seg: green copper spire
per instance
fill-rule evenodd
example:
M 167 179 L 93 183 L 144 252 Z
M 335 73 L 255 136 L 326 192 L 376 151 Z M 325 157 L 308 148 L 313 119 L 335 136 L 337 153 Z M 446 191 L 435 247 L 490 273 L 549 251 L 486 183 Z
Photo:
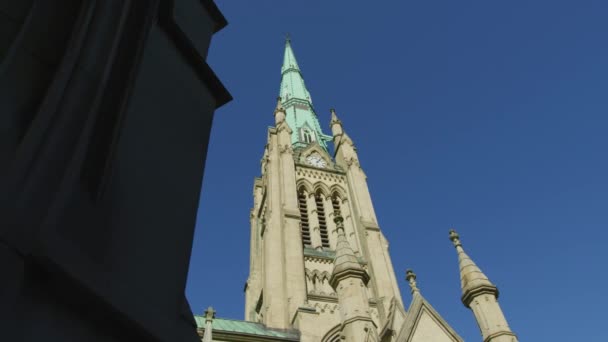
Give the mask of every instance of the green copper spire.
M 286 41 L 283 64 L 281 70 L 282 77 L 281 79 L 280 94 L 286 113 L 286 119 L 289 126 L 292 130 L 292 144 L 296 147 L 303 147 L 315 142 L 325 149 L 327 149 L 326 142 L 332 139 L 323 133 L 313 106 L 311 97 L 305 85 L 304 80 L 293 51 L 289 36 Z

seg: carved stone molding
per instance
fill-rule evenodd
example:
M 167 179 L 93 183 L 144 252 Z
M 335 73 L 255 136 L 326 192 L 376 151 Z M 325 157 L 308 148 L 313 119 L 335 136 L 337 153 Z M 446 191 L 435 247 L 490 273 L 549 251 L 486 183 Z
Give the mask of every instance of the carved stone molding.
M 293 155 L 293 150 L 291 146 L 291 145 L 286 144 L 282 146 L 279 146 L 279 151 L 281 154 L 286 153 Z

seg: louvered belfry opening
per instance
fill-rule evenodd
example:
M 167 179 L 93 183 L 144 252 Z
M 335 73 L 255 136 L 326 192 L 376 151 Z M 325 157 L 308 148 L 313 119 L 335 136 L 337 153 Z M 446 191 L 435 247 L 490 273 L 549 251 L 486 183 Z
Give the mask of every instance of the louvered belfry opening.
M 309 219 L 307 209 L 306 199 L 306 195 L 302 189 L 298 193 L 298 204 L 301 218 L 300 223 L 302 242 L 304 247 L 308 247 L 312 245 L 311 240 Z
M 330 246 L 329 241 L 329 237 L 327 225 L 325 212 L 324 208 L 322 195 L 318 192 L 315 196 L 316 207 L 318 216 L 319 226 L 319 230 L 321 239 L 321 243 L 323 248 L 329 248 Z

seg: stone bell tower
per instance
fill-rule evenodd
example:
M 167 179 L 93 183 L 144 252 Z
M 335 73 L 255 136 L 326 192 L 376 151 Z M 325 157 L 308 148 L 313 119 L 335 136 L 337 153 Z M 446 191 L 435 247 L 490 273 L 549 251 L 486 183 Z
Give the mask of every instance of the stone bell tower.
M 267 141 L 261 162 L 261 177 L 255 179 L 253 190 L 254 204 L 250 214 L 251 234 L 250 274 L 246 286 L 245 320 L 264 323 L 268 328 L 300 330 L 301 341 L 338 341 L 342 338 L 352 341 L 394 341 L 397 329 L 404 322 L 405 312 L 388 250 L 388 243 L 379 226 L 374 210 L 365 175 L 352 140 L 346 133 L 335 111 L 331 110 L 331 136 L 323 133 L 289 39 L 285 47 L 280 93 L 274 113 L 275 125 L 268 129 Z M 327 145 L 333 143 L 333 152 Z

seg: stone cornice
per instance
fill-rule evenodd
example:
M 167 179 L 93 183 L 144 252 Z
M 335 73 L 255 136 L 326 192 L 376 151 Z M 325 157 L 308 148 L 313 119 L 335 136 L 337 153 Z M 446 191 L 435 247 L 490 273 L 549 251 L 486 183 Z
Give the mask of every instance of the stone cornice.
M 300 213 L 298 210 L 288 209 L 289 208 L 284 208 L 283 211 L 284 215 L 286 218 L 295 219 L 299 220 L 301 218 Z
M 471 289 L 464 289 L 461 299 L 463 303 L 466 307 L 470 308 L 470 304 L 474 298 L 484 294 L 490 294 L 494 296 L 498 300 L 499 293 L 498 288 L 495 286 L 482 285 Z
M 345 270 L 332 274 L 329 280 L 329 283 L 332 288 L 337 289 L 337 287 L 342 280 L 349 278 L 356 278 L 361 279 L 365 286 L 370 279 L 369 275 L 365 270 L 361 269 L 345 269 Z
M 354 316 L 342 322 L 342 326 L 345 326 L 356 321 L 365 321 L 370 322 L 376 329 L 377 327 L 377 326 L 375 322 L 369 317 L 361 316 Z
M 322 295 L 310 293 L 308 293 L 307 298 L 308 296 L 308 300 L 312 300 L 317 301 L 334 303 L 338 303 L 338 299 L 337 296 Z
M 338 303 L 338 299 L 337 296 L 332 296 L 315 294 L 309 293 L 307 296 L 308 300 L 323 302 L 334 303 Z M 372 308 L 376 308 L 377 306 L 377 302 L 375 299 L 371 298 L 369 300 L 368 298 L 368 303 Z
M 314 307 L 303 306 L 299 306 L 301 307 L 298 307 L 293 316 L 291 320 L 291 323 L 293 326 L 296 321 L 299 314 L 305 314 L 320 315 Z
M 334 259 L 321 256 L 305 255 L 304 256 L 304 260 L 306 261 L 317 262 L 323 264 L 329 264 L 333 262 L 333 260 Z
M 323 263 L 333 263 L 335 255 L 335 251 L 331 250 L 325 251 L 318 251 L 311 248 L 305 247 L 304 250 L 304 257 L 305 261 L 309 261 Z M 361 257 L 357 257 L 358 261 L 364 269 L 368 269 L 367 268 L 368 263 Z
M 501 331 L 487 336 L 483 341 L 484 342 L 490 342 L 494 339 L 500 336 L 511 336 L 516 338 L 517 337 L 513 332 L 509 331 Z
M 344 182 L 345 180 L 346 173 L 342 171 L 334 169 L 326 168 L 319 168 L 306 164 L 296 162 L 296 172 L 304 173 L 305 176 L 307 172 L 308 173 L 315 173 L 320 174 L 324 173 L 333 174 L 341 177 L 337 177 L 337 182 Z
M 362 224 L 365 228 L 366 230 L 379 231 L 380 231 L 380 229 L 379 225 L 375 222 L 365 220 L 362 218 L 360 218 L 360 220 Z

